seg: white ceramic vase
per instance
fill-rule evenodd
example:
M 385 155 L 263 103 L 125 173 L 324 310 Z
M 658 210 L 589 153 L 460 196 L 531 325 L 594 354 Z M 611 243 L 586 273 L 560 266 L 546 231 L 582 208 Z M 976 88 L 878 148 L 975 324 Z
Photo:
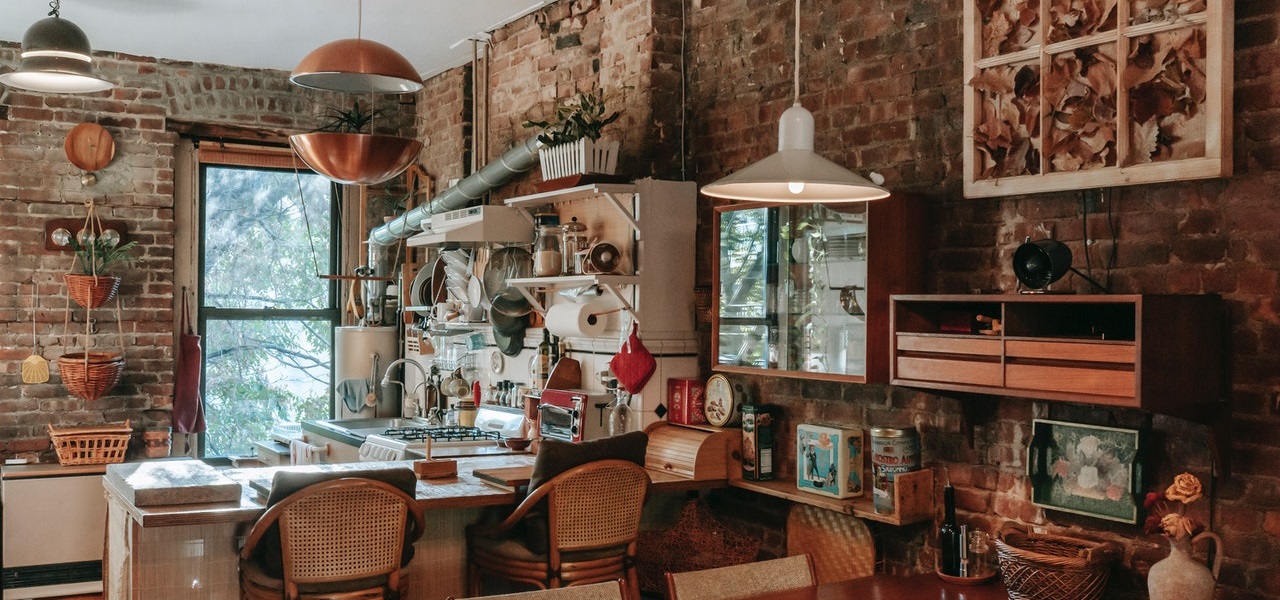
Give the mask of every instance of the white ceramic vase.
M 1222 557 L 1223 542 L 1220 537 L 1210 532 L 1204 532 L 1192 538 L 1173 539 L 1170 543 L 1170 555 L 1151 566 L 1148 576 L 1148 589 L 1151 600 L 1212 600 Z M 1192 556 L 1192 546 L 1203 538 L 1214 541 L 1216 553 L 1212 570 Z

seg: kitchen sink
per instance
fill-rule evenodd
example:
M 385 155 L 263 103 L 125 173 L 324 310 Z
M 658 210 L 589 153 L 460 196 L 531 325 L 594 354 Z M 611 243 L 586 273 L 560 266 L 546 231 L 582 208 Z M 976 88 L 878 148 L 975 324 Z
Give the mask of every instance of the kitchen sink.
M 322 428 L 363 439 L 370 434 L 381 433 L 390 428 L 413 427 L 428 427 L 428 421 L 420 418 L 361 418 L 318 420 L 309 422 Z

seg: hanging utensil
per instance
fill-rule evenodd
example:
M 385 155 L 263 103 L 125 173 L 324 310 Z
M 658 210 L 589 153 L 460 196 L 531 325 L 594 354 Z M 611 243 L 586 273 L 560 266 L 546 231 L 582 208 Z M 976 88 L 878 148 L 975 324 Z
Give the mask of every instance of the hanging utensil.
M 851 316 L 860 317 L 865 316 L 865 312 L 858 302 L 856 292 L 864 288 L 856 286 L 847 286 L 840 288 L 839 302 L 843 310 Z
M 33 339 L 33 353 L 24 360 L 21 367 L 22 381 L 26 383 L 46 383 L 50 378 L 48 361 L 42 356 L 39 345 L 37 330 L 37 310 L 38 285 L 33 280 L 31 312 Z

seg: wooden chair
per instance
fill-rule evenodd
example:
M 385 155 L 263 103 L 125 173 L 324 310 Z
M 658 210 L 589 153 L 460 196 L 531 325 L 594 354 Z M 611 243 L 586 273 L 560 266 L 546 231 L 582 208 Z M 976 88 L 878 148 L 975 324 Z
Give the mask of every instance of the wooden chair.
M 769 593 L 816 587 L 817 583 L 812 558 L 807 554 L 777 559 L 705 570 L 666 574 L 668 587 L 667 600 L 734 600 Z
M 468 594 L 473 597 L 481 594 L 481 575 L 490 574 L 513 581 L 528 583 L 544 589 L 565 587 L 625 578 L 631 600 L 639 599 L 635 558 L 640 517 L 650 481 L 647 471 L 633 462 L 621 460 L 601 460 L 572 468 L 540 485 L 502 522 L 494 525 L 472 525 L 467 528 L 468 568 Z M 545 506 L 547 521 L 547 552 L 532 549 L 523 537 L 513 531 L 535 508 Z
M 624 600 L 626 592 L 626 581 L 621 580 L 551 589 L 546 589 L 491 596 L 485 598 L 493 600 Z M 455 600 L 452 596 L 447 600 Z
M 240 553 L 241 595 L 245 600 L 314 598 L 361 600 L 375 598 L 396 598 L 403 593 L 402 562 L 404 548 L 421 536 L 424 530 L 423 515 L 414 498 L 389 483 L 361 478 L 341 478 L 321 482 L 302 488 L 268 509 L 253 526 Z M 274 577 L 262 563 L 258 550 L 265 538 L 274 538 L 277 530 L 281 553 L 281 577 Z

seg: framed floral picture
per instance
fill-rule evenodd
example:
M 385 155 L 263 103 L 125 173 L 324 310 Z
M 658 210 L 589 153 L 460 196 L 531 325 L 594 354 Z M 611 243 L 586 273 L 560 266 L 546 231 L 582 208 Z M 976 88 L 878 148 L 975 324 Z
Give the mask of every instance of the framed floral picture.
M 1033 436 L 1028 448 L 1028 474 L 1031 482 L 1033 503 L 1040 507 L 1128 523 L 1138 523 L 1142 491 L 1141 434 L 1139 430 L 1038 419 L 1033 421 Z

